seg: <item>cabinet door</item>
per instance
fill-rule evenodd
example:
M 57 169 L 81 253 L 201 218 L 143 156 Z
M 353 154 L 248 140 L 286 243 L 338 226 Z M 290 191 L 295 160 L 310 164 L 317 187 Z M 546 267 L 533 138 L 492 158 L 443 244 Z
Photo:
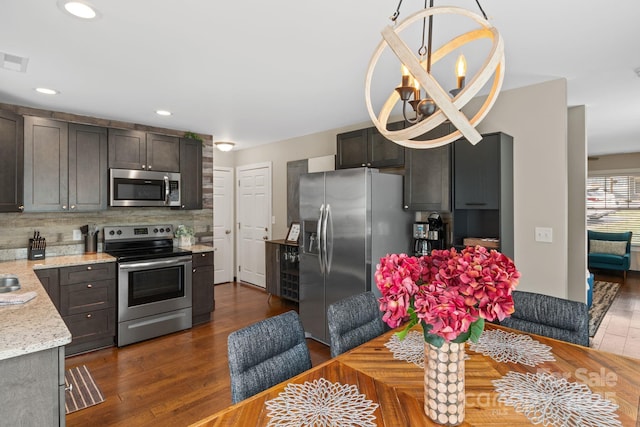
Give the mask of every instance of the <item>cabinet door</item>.
M 23 199 L 24 137 L 24 121 L 22 116 L 6 111 L 0 111 L 0 184 L 0 212 L 20 212 L 24 210 Z
M 280 296 L 280 244 L 268 240 L 265 244 L 265 283 L 267 292 L 272 295 Z
M 354 168 L 367 166 L 368 160 L 368 136 L 367 129 L 362 129 L 336 135 L 337 137 L 337 146 L 336 169 Z
M 192 283 L 192 290 L 193 298 L 192 312 L 193 324 L 200 323 L 210 320 L 210 314 L 214 309 L 214 269 L 211 265 L 206 267 L 197 267 L 193 268 Z
M 388 167 L 403 167 L 405 163 L 405 147 L 395 143 L 387 139 L 381 135 L 377 128 L 373 127 L 368 129 L 369 147 L 369 163 L 371 167 L 379 168 Z M 395 122 L 387 125 L 387 130 L 398 130 L 404 128 L 404 122 Z
M 181 208 L 187 210 L 202 209 L 202 142 L 191 139 L 180 139 L 180 164 L 181 186 Z
M 499 138 L 497 134 L 485 135 L 478 144 L 473 145 L 465 140 L 459 140 L 454 143 L 454 161 L 455 209 L 499 209 L 500 197 L 500 161 Z
M 437 211 L 451 211 L 451 171 L 450 167 L 451 157 L 451 144 L 431 149 L 406 149 L 406 166 L 404 180 L 404 208 L 412 210 Z
M 146 134 L 142 131 L 117 129 L 109 129 L 108 134 L 108 168 L 133 169 L 146 169 L 147 163 L 146 157 L 147 153 L 146 144 Z
M 24 195 L 24 201 L 25 211 L 56 212 L 68 211 L 68 123 L 36 117 L 26 116 L 25 121 L 25 152 Z
M 146 133 L 146 149 L 147 169 L 165 172 L 180 172 L 180 143 L 179 138 L 169 136 Z
M 49 268 L 51 269 L 34 270 L 35 273 L 44 288 L 52 301 L 59 313 L 60 311 L 60 298 L 59 283 L 58 268 Z
M 69 202 L 71 211 L 96 211 L 106 209 L 108 196 L 107 191 L 107 129 L 99 127 L 69 124 Z

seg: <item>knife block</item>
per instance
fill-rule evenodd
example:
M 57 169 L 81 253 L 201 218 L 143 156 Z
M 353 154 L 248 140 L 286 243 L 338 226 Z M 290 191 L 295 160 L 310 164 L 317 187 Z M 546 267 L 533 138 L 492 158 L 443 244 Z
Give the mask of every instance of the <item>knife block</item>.
M 28 252 L 28 259 L 31 260 L 37 260 L 44 259 L 45 257 L 45 248 L 34 248 L 35 243 L 34 239 L 29 239 Z

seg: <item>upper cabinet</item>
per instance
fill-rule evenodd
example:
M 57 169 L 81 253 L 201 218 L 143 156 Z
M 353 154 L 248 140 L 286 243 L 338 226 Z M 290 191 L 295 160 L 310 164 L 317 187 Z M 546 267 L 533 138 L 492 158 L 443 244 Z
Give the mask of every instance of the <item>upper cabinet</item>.
M 20 212 L 24 210 L 23 199 L 23 185 L 24 149 L 23 145 L 24 137 L 24 122 L 22 116 L 6 111 L 0 111 L 0 182 L 3 184 L 0 187 L 0 212 Z
M 452 186 L 451 181 L 451 164 L 452 152 L 451 143 L 440 147 L 427 149 L 406 149 L 406 157 L 404 179 L 404 209 L 419 211 L 450 211 Z M 450 123 L 444 123 L 426 134 L 420 138 L 424 140 L 437 138 L 451 133 L 451 127 Z
M 203 205 L 202 198 L 202 142 L 194 139 L 180 139 L 181 202 L 181 209 L 189 210 L 202 209 Z
M 55 120 L 26 116 L 24 120 L 24 201 L 25 211 L 38 212 L 59 212 L 94 211 L 106 208 L 107 192 L 107 129 L 98 127 L 72 124 Z
M 167 136 L 133 130 L 109 129 L 109 168 L 151 170 L 167 172 L 180 172 L 180 141 L 178 137 Z
M 336 168 L 340 169 L 362 167 L 385 168 L 398 167 L 403 167 L 405 163 L 405 148 L 383 137 L 375 127 L 365 129 L 357 130 L 340 134 L 337 135 L 337 147 Z M 405 122 L 396 122 L 388 125 L 388 130 L 397 130 L 403 128 Z

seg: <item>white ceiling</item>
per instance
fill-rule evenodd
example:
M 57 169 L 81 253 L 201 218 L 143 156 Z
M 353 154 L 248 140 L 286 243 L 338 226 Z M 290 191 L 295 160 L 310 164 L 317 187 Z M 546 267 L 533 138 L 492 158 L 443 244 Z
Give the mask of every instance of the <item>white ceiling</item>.
M 397 7 L 397 0 L 305 1 L 301 0 L 251 1 L 227 0 L 90 0 L 102 16 L 90 23 L 63 13 L 55 0 L 2 0 L 0 7 L 0 52 L 29 58 L 26 74 L 0 68 L 0 102 L 15 104 L 210 134 L 217 140 L 234 140 L 239 149 L 370 120 L 365 106 L 364 79 L 370 58 L 381 38 L 380 33 Z M 568 105 L 587 105 L 589 155 L 640 151 L 640 79 L 633 70 L 640 67 L 640 1 L 597 2 L 592 0 L 533 1 L 485 0 L 480 3 L 506 42 L 506 75 L 503 90 L 562 77 L 568 80 Z M 479 12 L 473 0 L 435 0 L 435 6 L 455 5 Z M 400 20 L 424 6 L 421 0 L 404 0 Z M 57 96 L 44 96 L 32 90 L 40 85 L 61 91 Z M 394 84 L 383 90 L 385 98 L 398 79 L 396 67 L 391 74 L 379 74 Z M 164 108 L 173 112 L 171 117 L 158 117 L 153 111 Z M 433 30 L 436 36 L 445 30 L 439 25 L 436 17 Z

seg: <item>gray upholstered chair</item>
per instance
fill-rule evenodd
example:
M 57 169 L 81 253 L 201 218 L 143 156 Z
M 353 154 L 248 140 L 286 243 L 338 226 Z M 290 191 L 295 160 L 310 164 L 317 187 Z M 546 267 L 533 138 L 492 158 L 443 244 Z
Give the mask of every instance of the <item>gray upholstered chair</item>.
M 384 325 L 382 321 L 382 313 L 380 312 L 378 302 L 374 294 L 370 292 L 367 292 L 349 297 L 331 304 L 328 308 L 327 313 L 327 318 L 330 338 L 331 356 L 334 357 L 368 341 L 380 335 L 384 332 Z
M 500 322 L 501 325 L 526 332 L 540 335 L 589 347 L 589 317 L 587 305 L 583 303 L 540 294 L 522 291 L 513 291 L 515 311 L 511 316 Z
M 236 403 L 311 368 L 310 354 L 305 339 L 304 330 L 298 315 L 294 310 L 269 318 L 233 332 L 228 337 L 228 359 L 231 381 L 232 402 Z

